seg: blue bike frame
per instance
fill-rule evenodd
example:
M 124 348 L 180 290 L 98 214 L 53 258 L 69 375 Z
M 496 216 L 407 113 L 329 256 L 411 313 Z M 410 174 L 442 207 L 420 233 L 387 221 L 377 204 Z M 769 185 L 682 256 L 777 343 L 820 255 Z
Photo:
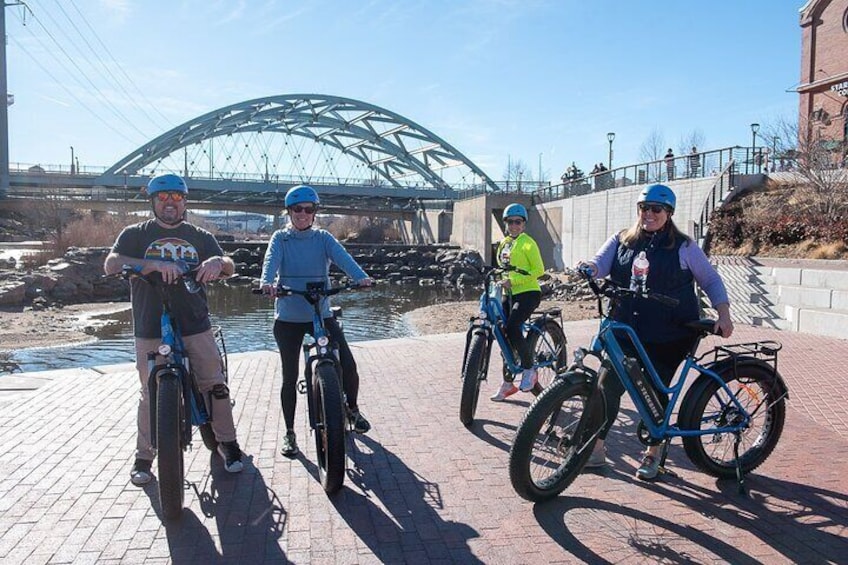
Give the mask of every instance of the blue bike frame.
M 503 328 L 507 318 L 502 305 L 502 288 L 495 282 L 490 280 L 480 297 L 479 304 L 480 311 L 486 314 L 484 319 L 476 318 L 472 324 L 472 328 L 477 327 L 483 327 L 489 330 L 499 345 L 508 370 L 514 374 L 520 373 L 523 369 L 515 356 L 512 348 L 509 344 Z M 535 330 L 533 321 L 522 322 L 522 332 L 526 335 Z M 534 363 L 535 367 L 548 367 L 553 366 L 556 360 L 552 359 Z M 554 350 L 553 344 L 549 343 L 547 336 L 543 332 L 539 332 L 549 349 Z M 535 321 L 547 319 L 543 315 Z

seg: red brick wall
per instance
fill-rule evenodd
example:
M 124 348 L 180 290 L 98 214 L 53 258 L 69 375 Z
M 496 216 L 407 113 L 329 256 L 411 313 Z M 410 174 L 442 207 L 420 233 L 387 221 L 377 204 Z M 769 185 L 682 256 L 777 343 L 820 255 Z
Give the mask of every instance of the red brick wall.
M 845 111 L 848 104 L 848 98 L 830 90 L 831 86 L 848 80 L 848 76 L 839 77 L 848 73 L 848 25 L 846 21 L 848 10 L 848 0 L 813 0 L 806 5 L 800 21 L 802 34 L 801 89 L 799 104 L 799 124 L 803 131 L 807 124 L 819 128 L 823 137 L 840 140 L 844 139 L 845 123 Z M 823 110 L 829 117 L 829 122 L 808 124 L 807 120 L 816 110 Z M 807 89 L 802 86 L 811 83 L 818 83 L 814 87 Z

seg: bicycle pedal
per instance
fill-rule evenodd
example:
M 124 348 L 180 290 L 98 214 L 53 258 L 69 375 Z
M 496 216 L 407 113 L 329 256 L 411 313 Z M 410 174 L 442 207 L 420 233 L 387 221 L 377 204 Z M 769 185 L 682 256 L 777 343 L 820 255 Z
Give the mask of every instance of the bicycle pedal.
M 297 382 L 297 391 L 301 394 L 305 394 L 306 392 L 306 381 L 302 379 Z

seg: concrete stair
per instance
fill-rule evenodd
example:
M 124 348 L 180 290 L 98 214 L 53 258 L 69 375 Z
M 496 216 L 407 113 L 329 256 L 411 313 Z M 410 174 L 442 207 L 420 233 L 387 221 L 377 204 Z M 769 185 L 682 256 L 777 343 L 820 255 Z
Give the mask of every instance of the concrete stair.
M 724 280 L 730 296 L 734 321 L 752 325 L 848 339 L 848 261 L 801 260 L 719 256 L 712 256 L 711 260 Z

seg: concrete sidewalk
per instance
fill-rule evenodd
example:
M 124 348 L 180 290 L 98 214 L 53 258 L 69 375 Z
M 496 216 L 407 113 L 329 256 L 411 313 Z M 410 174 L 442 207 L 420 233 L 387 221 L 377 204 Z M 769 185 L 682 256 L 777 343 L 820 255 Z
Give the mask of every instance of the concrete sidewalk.
M 303 454 L 291 461 L 281 455 L 280 368 L 275 351 L 231 355 L 230 364 L 239 439 L 249 460 L 244 473 L 230 476 L 197 438 L 187 460 L 186 509 L 180 522 L 165 525 L 159 516 L 155 483 L 141 489 L 128 484 L 135 439 L 136 376 L 130 364 L 33 375 L 42 386 L 0 396 L 0 563 L 74 563 L 538 563 L 615 562 L 848 563 L 848 416 L 846 372 L 848 341 L 743 326 L 731 342 L 773 339 L 783 342 L 779 368 L 790 388 L 786 430 L 772 457 L 747 479 L 750 497 L 739 497 L 734 481 L 719 481 L 695 471 L 677 441 L 671 449 L 669 465 L 680 475 L 649 484 L 633 479 L 640 447 L 633 434 L 635 413 L 630 402 L 624 402 L 619 429 L 608 438 L 612 467 L 582 475 L 560 498 L 537 506 L 517 498 L 509 483 L 506 461 L 514 429 L 532 397 L 518 394 L 502 405 L 481 398 L 477 421 L 469 431 L 458 420 L 462 334 L 353 343 L 362 376 L 361 406 L 375 428 L 355 439 L 344 489 L 329 499 L 316 480 L 315 452 L 301 395 L 296 426 Z M 596 321 L 566 323 L 570 346 L 587 343 Z M 490 395 L 500 378 L 495 361 L 483 395 Z M 14 387 L 27 388 L 19 378 Z

